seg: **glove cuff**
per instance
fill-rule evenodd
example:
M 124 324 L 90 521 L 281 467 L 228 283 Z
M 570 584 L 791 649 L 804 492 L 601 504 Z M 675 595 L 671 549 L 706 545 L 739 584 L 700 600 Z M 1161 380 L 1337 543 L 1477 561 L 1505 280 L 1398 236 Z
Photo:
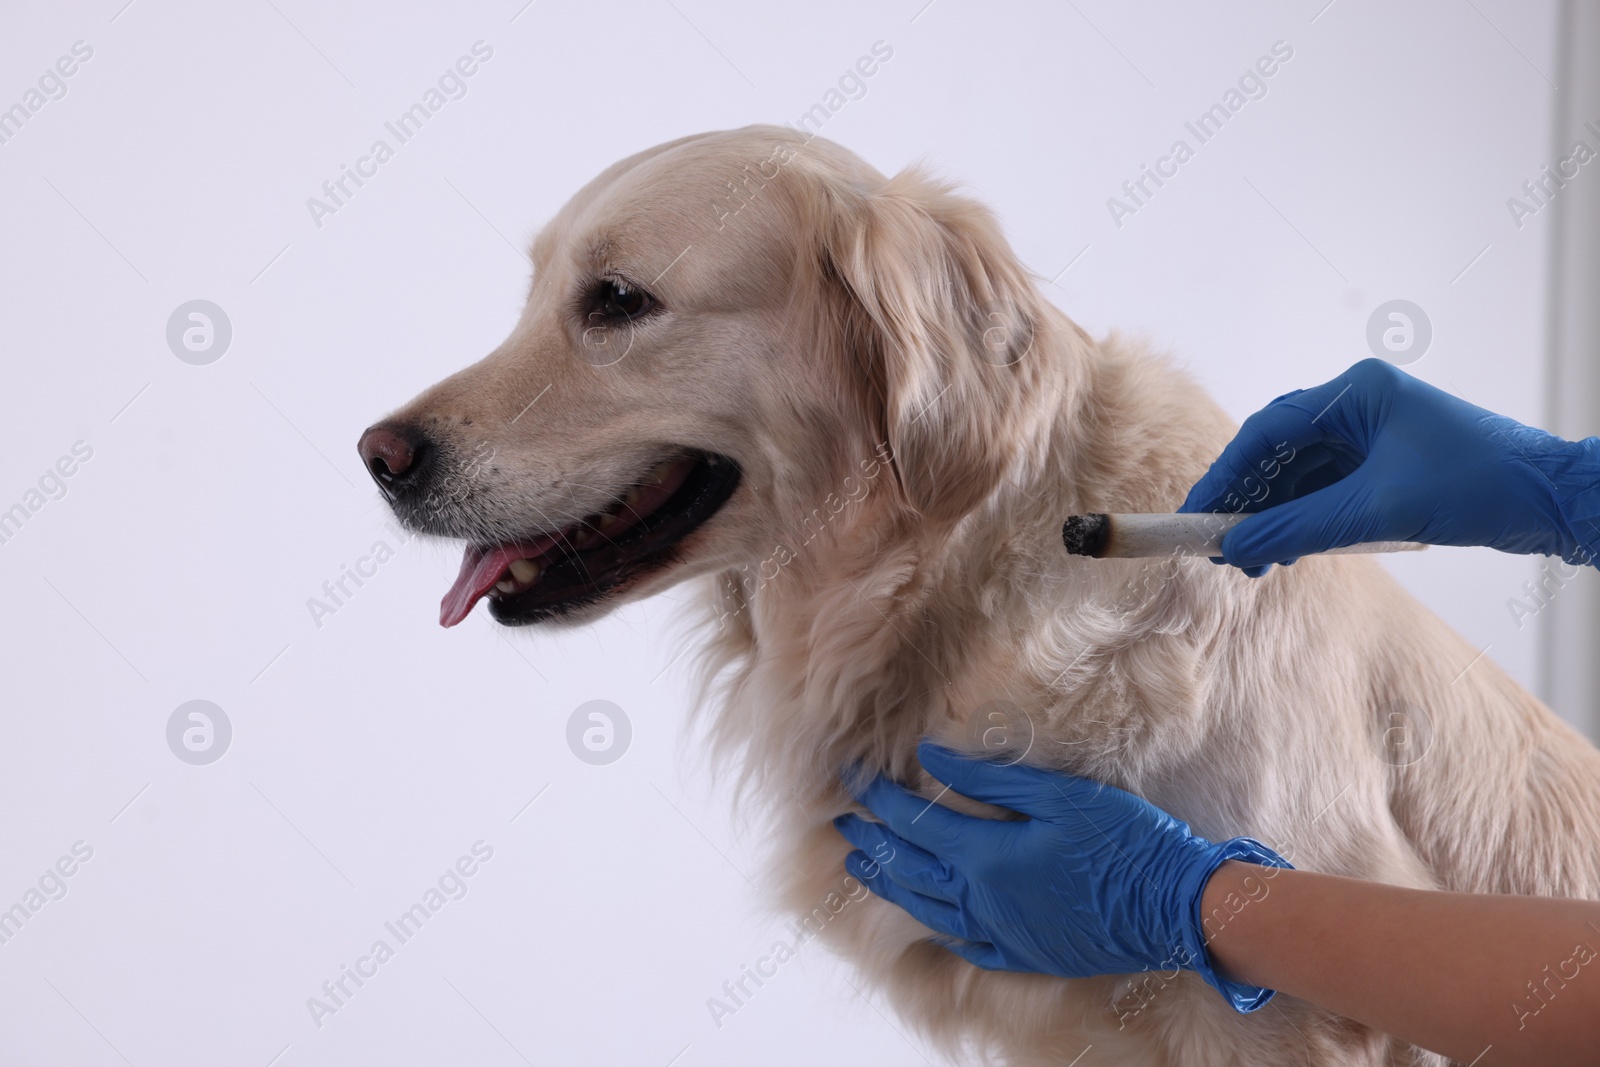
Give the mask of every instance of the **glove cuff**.
M 1576 442 L 1563 442 L 1562 446 L 1532 457 L 1533 465 L 1551 482 L 1555 504 L 1567 528 L 1559 554 L 1569 564 L 1581 566 L 1600 565 L 1600 437 L 1590 437 Z
M 1182 880 L 1179 899 L 1188 902 L 1180 932 L 1181 951 L 1185 959 L 1183 966 L 1196 972 L 1223 996 L 1236 1011 L 1247 1014 L 1263 1007 L 1274 995 L 1276 991 L 1226 978 L 1217 973 L 1207 949 L 1208 933 L 1214 935 L 1236 914 L 1258 897 L 1244 897 L 1241 905 L 1235 908 L 1226 903 L 1212 915 L 1202 914 L 1202 900 L 1204 888 L 1217 868 L 1228 860 L 1238 860 L 1269 868 L 1292 869 L 1292 864 L 1262 843 L 1250 838 L 1240 837 L 1211 846 L 1203 860 L 1191 867 Z

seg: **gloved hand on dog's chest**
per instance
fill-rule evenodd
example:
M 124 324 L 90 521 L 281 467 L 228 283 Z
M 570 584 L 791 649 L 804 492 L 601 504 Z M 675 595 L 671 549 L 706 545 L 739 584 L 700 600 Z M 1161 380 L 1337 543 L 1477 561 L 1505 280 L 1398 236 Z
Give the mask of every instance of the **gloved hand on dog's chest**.
M 1282 395 L 1245 420 L 1234 440 L 1188 494 L 1180 512 L 1260 512 L 1227 532 L 1221 546 L 1226 561 L 1257 577 L 1273 563 L 1292 562 L 1300 556 L 1360 542 L 1397 540 L 1461 546 L 1487 546 L 1508 552 L 1559 555 L 1571 564 L 1591 564 L 1600 550 L 1600 438 L 1572 442 L 1479 407 L 1371 358 L 1323 385 Z
M 1089 780 L 1033 767 L 969 759 L 925 741 L 918 749 L 919 762 L 937 779 L 967 797 L 1018 812 L 1028 819 L 1011 821 L 971 817 L 929 801 L 880 775 L 856 798 L 883 821 L 879 824 L 849 813 L 834 824 L 857 849 L 846 858 L 847 871 L 942 936 L 945 947 L 982 968 L 1082 977 L 1156 970 L 1194 969 L 1239 1011 L 1252 1011 L 1268 1002 L 1273 992 L 1227 979 L 1214 971 L 1206 950 L 1199 900 L 1212 873 L 1226 860 L 1237 859 L 1264 866 L 1289 867 L 1279 855 L 1248 837 L 1213 843 L 1190 833 L 1187 825 L 1131 793 Z

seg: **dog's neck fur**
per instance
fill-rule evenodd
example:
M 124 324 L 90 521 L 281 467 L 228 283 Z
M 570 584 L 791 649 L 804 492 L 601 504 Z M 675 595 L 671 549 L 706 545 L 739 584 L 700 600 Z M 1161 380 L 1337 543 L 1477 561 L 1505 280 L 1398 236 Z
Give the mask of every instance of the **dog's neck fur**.
M 850 764 L 914 779 L 916 741 L 927 734 L 970 748 L 968 724 L 976 710 L 1003 699 L 1020 712 L 1014 730 L 1082 733 L 1081 741 L 1044 757 L 1122 782 L 1134 781 L 1151 745 L 1135 745 L 1141 702 L 1158 700 L 1198 710 L 1196 647 L 1216 626 L 1221 608 L 1193 586 L 1217 579 L 1207 561 L 1096 561 L 1069 557 L 1060 543 L 1060 522 L 1074 512 L 1172 510 L 1228 436 L 1229 424 L 1219 410 L 1172 369 L 1126 351 L 1114 339 L 1094 346 L 1058 312 L 1043 335 L 1054 379 L 1035 432 L 1022 440 L 1010 469 L 976 510 L 952 523 L 929 524 L 895 506 L 891 487 L 880 484 L 771 576 L 728 571 L 716 577 L 718 624 L 705 667 L 707 680 L 725 669 L 723 700 L 744 710 L 719 715 L 711 734 L 721 748 L 741 750 L 744 779 L 770 800 L 833 811 L 842 803 L 837 774 Z M 1118 671 L 1118 656 L 1139 642 L 1164 646 L 1137 671 Z M 984 626 L 959 625 L 977 615 Z

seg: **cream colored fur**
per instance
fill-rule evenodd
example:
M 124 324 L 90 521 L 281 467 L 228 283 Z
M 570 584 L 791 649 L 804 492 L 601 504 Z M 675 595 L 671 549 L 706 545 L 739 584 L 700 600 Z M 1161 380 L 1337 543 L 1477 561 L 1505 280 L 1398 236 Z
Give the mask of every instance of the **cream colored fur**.
M 458 519 L 486 537 L 550 528 L 586 515 L 670 444 L 706 448 L 736 457 L 746 478 L 726 508 L 686 542 L 680 567 L 628 588 L 631 599 L 699 574 L 709 590 L 706 722 L 721 759 L 763 805 L 785 907 L 806 915 L 844 896 L 844 843 L 828 822 L 850 806 L 837 775 L 855 761 L 939 793 L 913 759 L 920 736 L 973 750 L 972 716 L 1002 699 L 1014 707 L 1008 744 L 1032 762 L 1090 776 L 1141 794 L 1209 836 L 1253 835 L 1291 856 L 1296 866 L 1419 887 L 1600 897 L 1600 755 L 1365 558 L 1309 558 L 1257 581 L 1204 561 L 1092 561 L 1066 555 L 1058 531 L 1069 513 L 1172 510 L 1232 434 L 1229 420 L 1181 371 L 1131 342 L 1092 340 L 1043 299 L 983 208 L 914 170 L 888 180 L 835 144 L 767 126 L 674 141 L 616 164 L 574 197 L 535 243 L 536 282 L 516 332 L 489 358 L 432 389 L 396 416 L 425 424 L 456 457 L 491 449 L 494 461 L 457 470 Z M 824 933 L 916 1029 L 959 1059 L 987 1056 L 1016 1066 L 1442 1063 L 1288 996 L 1243 1017 L 1192 976 L 1074 980 L 981 971 L 926 941 L 927 929 L 873 897 L 841 908 Z M 610 367 L 577 357 L 588 338 L 571 313 L 574 286 L 611 268 L 647 282 L 667 311 L 624 337 L 600 337 L 628 354 Z M 987 809 L 948 793 L 942 801 L 974 812 Z

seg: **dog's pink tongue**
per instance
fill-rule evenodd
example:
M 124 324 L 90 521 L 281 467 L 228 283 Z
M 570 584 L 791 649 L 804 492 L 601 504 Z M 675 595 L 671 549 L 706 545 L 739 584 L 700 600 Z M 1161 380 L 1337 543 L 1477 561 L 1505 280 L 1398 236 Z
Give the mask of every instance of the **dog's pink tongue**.
M 523 558 L 535 558 L 555 543 L 561 535 L 555 533 L 527 543 L 504 545 L 489 549 L 467 546 L 461 568 L 454 583 L 441 602 L 440 622 L 443 627 L 453 627 L 465 619 L 477 602 L 492 589 L 511 562 Z

